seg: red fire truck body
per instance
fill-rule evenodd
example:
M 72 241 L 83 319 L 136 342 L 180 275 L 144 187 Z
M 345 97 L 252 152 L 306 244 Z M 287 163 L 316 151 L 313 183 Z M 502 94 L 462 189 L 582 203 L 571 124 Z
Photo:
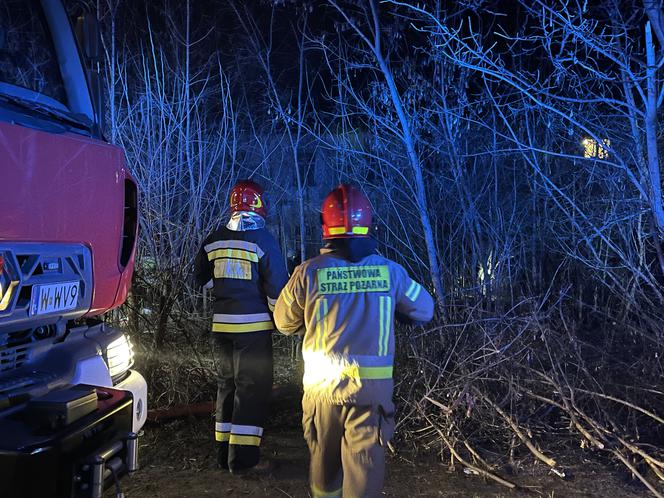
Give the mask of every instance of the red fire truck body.
M 125 302 L 131 283 L 138 226 L 138 195 L 135 181 L 128 171 L 123 151 L 104 140 L 99 34 L 95 18 L 89 14 L 79 17 L 75 31 L 61 0 L 3 0 L 0 4 L 0 497 L 98 497 L 122 475 L 137 469 L 137 435 L 146 420 L 147 388 L 144 378 L 133 369 L 133 349 L 129 338 L 119 329 L 104 322 L 103 314 Z
M 0 240 L 49 243 L 74 242 L 85 243 L 93 252 L 94 294 L 88 316 L 96 316 L 122 304 L 126 298 L 133 271 L 133 252 L 127 261 L 121 262 L 121 247 L 123 235 L 126 184 L 131 184 L 135 197 L 135 185 L 126 168 L 122 150 L 101 141 L 74 134 L 56 134 L 7 123 L 0 122 L 0 154 L 3 164 L 3 196 L 0 204 L 3 208 L 0 218 Z

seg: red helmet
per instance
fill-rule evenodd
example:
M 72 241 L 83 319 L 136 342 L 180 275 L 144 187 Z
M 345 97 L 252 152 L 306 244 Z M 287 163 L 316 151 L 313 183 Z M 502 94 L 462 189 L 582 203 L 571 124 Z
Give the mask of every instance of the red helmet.
M 263 198 L 263 188 L 258 184 L 251 180 L 239 180 L 234 186 L 231 191 L 230 198 L 230 208 L 233 213 L 240 211 L 249 211 L 254 212 L 266 218 L 267 210 Z
M 359 190 L 350 184 L 341 184 L 329 193 L 324 200 L 321 209 L 322 213 L 321 217 L 324 239 L 359 237 L 368 237 L 372 221 L 372 210 L 368 198 Z

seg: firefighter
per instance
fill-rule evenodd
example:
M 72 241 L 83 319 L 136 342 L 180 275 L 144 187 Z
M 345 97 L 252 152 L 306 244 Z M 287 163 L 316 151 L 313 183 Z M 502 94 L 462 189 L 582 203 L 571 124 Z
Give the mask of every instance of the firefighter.
M 244 472 L 250 469 L 268 471 L 271 466 L 269 461 L 259 462 L 259 450 L 273 377 L 272 339 L 271 332 L 275 329 L 272 314 L 276 300 L 288 278 L 285 262 L 276 240 L 265 228 L 266 206 L 262 187 L 253 181 L 245 180 L 236 183 L 230 194 L 231 217 L 227 224 L 214 232 L 206 238 L 196 260 L 195 271 L 198 284 L 213 289 L 214 300 L 212 334 L 219 365 L 215 423 L 218 465 L 234 474 Z
M 372 218 L 371 208 L 367 198 L 352 185 L 340 185 L 327 195 L 322 206 L 323 237 L 326 243 L 320 254 L 297 267 L 277 300 L 274 317 L 277 328 L 284 334 L 295 334 L 304 328 L 303 349 L 304 366 L 303 427 L 311 458 L 310 483 L 313 497 L 372 497 L 380 495 L 384 478 L 384 450 L 394 430 L 393 379 L 394 340 L 393 328 L 395 313 L 414 323 L 427 322 L 433 317 L 433 299 L 423 286 L 410 278 L 402 266 L 376 253 L 377 242 L 369 235 Z

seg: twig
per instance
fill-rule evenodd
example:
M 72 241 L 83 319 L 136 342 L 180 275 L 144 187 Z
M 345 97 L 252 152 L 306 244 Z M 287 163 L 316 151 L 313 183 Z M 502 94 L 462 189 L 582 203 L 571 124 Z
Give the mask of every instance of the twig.
M 468 442 L 464 439 L 463 443 L 466 448 L 474 458 L 487 468 L 491 468 L 491 465 L 488 464 L 477 452 L 477 451 L 472 448 Z
M 647 410 L 627 401 L 616 398 L 612 396 L 583 389 L 579 388 L 576 388 L 577 391 L 596 396 L 616 402 L 624 405 L 642 413 L 664 425 L 664 419 L 653 413 Z

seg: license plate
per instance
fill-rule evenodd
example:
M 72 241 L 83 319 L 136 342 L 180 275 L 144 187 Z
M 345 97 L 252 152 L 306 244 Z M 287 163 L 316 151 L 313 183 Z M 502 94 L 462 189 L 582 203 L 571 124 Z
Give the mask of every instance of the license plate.
M 76 308 L 78 302 L 79 288 L 79 282 L 64 282 L 55 284 L 41 285 L 34 285 L 32 291 L 31 314 L 36 315 L 70 310 Z

